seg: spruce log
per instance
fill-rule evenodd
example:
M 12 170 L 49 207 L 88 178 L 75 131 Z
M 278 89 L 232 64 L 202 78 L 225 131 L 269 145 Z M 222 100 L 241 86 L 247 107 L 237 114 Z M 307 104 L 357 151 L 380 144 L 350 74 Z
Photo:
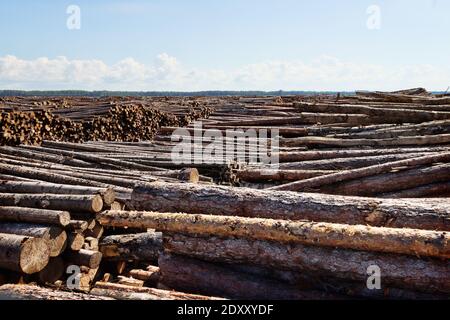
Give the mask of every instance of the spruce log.
M 145 261 L 156 261 L 162 249 L 162 234 L 158 232 L 147 232 L 145 233 L 131 234 L 113 235 L 105 237 L 102 239 L 99 245 L 99 249 L 102 253 L 105 260 L 117 261 L 122 260 Z
M 429 202 L 399 199 L 386 199 L 351 197 L 319 194 L 278 191 L 257 190 L 245 188 L 235 188 L 220 186 L 207 186 L 192 184 L 153 183 L 142 185 L 135 189 L 132 195 L 131 204 L 134 209 L 139 210 L 170 212 L 183 212 L 195 214 L 203 214 L 267 218 L 291 220 L 304 220 L 350 224 L 356 224 L 378 226 L 387 226 L 395 228 L 405 228 L 450 231 L 450 208 L 447 203 Z
M 322 277 L 334 277 L 342 279 L 361 281 L 366 282 L 368 277 L 367 271 L 369 266 L 378 266 L 381 271 L 381 277 L 384 284 L 400 288 L 408 288 L 428 292 L 437 292 L 450 293 L 450 274 L 448 270 L 448 262 L 430 258 L 422 259 L 405 255 L 357 251 L 348 249 L 311 246 L 299 244 L 284 244 L 266 241 L 241 239 L 225 239 L 214 237 L 203 238 L 193 237 L 177 234 L 164 236 L 164 248 L 169 252 L 207 261 L 223 263 L 257 265 L 276 269 L 300 272 L 307 271 Z
M 99 267 L 102 257 L 102 256 L 101 252 L 94 251 L 82 249 L 78 251 L 70 251 L 66 252 L 66 258 L 72 263 L 76 265 L 83 266 L 85 266 L 91 269 L 95 269 Z
M 32 223 L 53 224 L 61 226 L 66 226 L 70 224 L 70 213 L 66 211 L 62 211 L 50 210 L 31 208 L 18 207 L 14 207 L 0 206 L 0 221 L 23 222 Z
M 12 234 L 6 234 L 0 233 L 0 267 L 5 269 L 19 272 L 27 274 L 31 274 L 36 273 L 45 268 L 49 260 L 50 254 L 50 249 L 48 240 L 44 239 Z
M 79 212 L 96 213 L 101 211 L 103 207 L 103 201 L 100 195 L 66 195 L 44 194 L 16 194 L 0 193 L 0 205 L 5 206 L 14 206 L 38 208 L 56 210 L 63 210 L 73 212 Z
M 67 243 L 67 235 L 65 231 L 61 228 L 56 226 L 49 225 L 49 226 L 37 224 L 19 223 L 2 223 L 0 226 L 0 233 L 11 234 L 33 237 L 38 238 L 46 239 L 50 248 L 50 257 L 55 257 L 61 254 L 65 250 Z
M 361 168 L 351 170 L 347 170 L 327 175 L 316 177 L 269 188 L 271 190 L 303 191 L 307 188 L 314 188 L 338 182 L 346 181 L 365 177 L 388 172 L 396 168 L 405 167 L 409 167 L 433 163 L 450 161 L 450 152 L 436 155 L 432 155 L 397 161 Z
M 312 245 L 338 247 L 369 251 L 389 252 L 419 256 L 428 256 L 444 258 L 450 258 L 450 233 L 416 229 L 376 227 L 318 222 L 294 222 L 286 220 L 280 220 L 209 215 L 124 211 L 108 211 L 98 214 L 97 219 L 104 225 L 112 227 L 122 227 L 151 228 L 164 232 L 204 236 L 211 236 L 245 238 L 290 243 L 299 243 Z

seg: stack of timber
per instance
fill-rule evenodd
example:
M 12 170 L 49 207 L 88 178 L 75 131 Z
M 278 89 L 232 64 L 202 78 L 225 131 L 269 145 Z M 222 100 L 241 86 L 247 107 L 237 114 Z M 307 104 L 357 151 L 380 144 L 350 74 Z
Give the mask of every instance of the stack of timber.
M 353 95 L 185 97 L 0 97 L 2 134 L 0 150 L 0 247 L 0 299 L 169 299 L 340 299 L 357 298 L 380 299 L 448 299 L 450 291 L 450 101 L 448 95 L 432 94 L 421 88 L 392 92 L 357 92 Z M 210 137 L 219 134 L 223 144 L 211 145 Z

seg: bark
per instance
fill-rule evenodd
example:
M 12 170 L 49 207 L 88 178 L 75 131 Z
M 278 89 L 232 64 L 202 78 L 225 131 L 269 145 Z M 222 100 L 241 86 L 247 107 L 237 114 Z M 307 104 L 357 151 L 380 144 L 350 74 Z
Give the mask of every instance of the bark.
M 40 209 L 32 208 L 14 207 L 10 207 L 2 206 L 0 209 L 0 221 L 22 222 L 44 224 L 51 224 L 58 225 L 64 227 L 70 225 L 70 213 L 66 211 L 61 211 Z
M 50 249 L 50 257 L 55 257 L 59 255 L 63 252 L 66 247 L 67 243 L 67 235 L 65 231 L 61 228 L 56 226 L 48 226 L 36 224 L 18 223 L 2 223 L 0 226 L 0 233 L 8 234 L 12 234 L 44 239 L 48 241 L 48 245 Z
M 102 253 L 105 260 L 117 261 L 120 260 L 145 261 L 156 261 L 162 249 L 162 235 L 158 232 L 148 232 L 146 233 L 115 235 L 107 236 L 102 239 L 99 245 L 99 249 Z
M 288 243 L 299 243 L 311 245 L 339 247 L 358 250 L 387 252 L 423 256 L 428 256 L 444 258 L 450 258 L 450 235 L 445 232 L 403 228 L 399 229 L 380 227 L 314 222 L 295 222 L 283 220 L 203 215 L 147 212 L 119 211 L 108 211 L 98 215 L 98 220 L 104 225 L 115 227 L 134 227 L 151 228 L 164 232 L 204 236 L 230 237 L 272 241 Z
M 323 176 L 307 179 L 270 188 L 270 190 L 277 190 L 300 191 L 304 190 L 307 188 L 315 188 L 334 183 L 356 179 L 388 172 L 394 169 L 404 167 L 410 167 L 429 164 L 433 163 L 450 161 L 450 153 L 444 153 L 442 154 L 426 156 L 392 162 L 361 168 L 351 170 L 347 170 Z
M 161 275 L 159 267 L 150 266 L 148 266 L 152 268 L 147 268 L 147 270 L 135 269 L 130 270 L 129 275 L 134 278 L 137 279 L 144 281 L 146 285 L 153 287 L 157 285 L 160 280 Z
M 4 285 L 0 287 L 0 299 L 3 300 L 115 300 L 111 298 L 103 296 L 97 296 L 80 293 L 62 291 L 53 289 L 40 287 L 32 285 L 10 285 Z
M 409 228 L 450 231 L 450 209 L 447 203 L 434 201 L 428 202 L 399 199 L 386 199 L 351 197 L 306 193 L 259 190 L 218 186 L 208 186 L 189 184 L 152 183 L 143 185 L 135 189 L 132 195 L 131 206 L 137 210 L 143 210 L 169 212 L 183 212 L 195 214 L 203 214 L 267 218 L 291 220 L 304 220 L 350 224 L 356 224 L 378 226 L 387 226 L 395 228 Z
M 219 298 L 205 296 L 179 292 L 175 291 L 171 291 L 152 288 L 143 287 L 141 288 L 118 284 L 115 283 L 97 282 L 93 290 L 100 289 L 104 289 L 100 292 L 107 293 L 107 295 L 113 297 L 118 295 L 117 291 L 123 293 L 133 293 L 137 294 L 137 295 L 132 298 L 134 299 L 140 296 L 138 294 L 145 294 L 153 296 L 155 300 L 224 300 Z
M 333 173 L 329 170 L 293 170 L 271 169 L 263 169 L 249 168 L 247 169 L 238 170 L 236 173 L 237 178 L 241 180 L 252 182 L 269 181 L 267 180 L 278 181 L 295 181 L 309 178 L 323 175 Z
M 318 190 L 323 193 L 343 195 L 362 196 L 377 196 L 380 194 L 399 191 L 401 196 L 401 190 L 413 188 L 431 183 L 446 182 L 450 180 L 450 164 L 443 164 L 429 167 L 415 168 L 398 172 L 387 173 L 359 179 L 332 184 L 322 187 Z M 402 198 L 402 196 L 397 197 Z M 434 193 L 429 194 L 433 195 Z
M 70 220 L 70 221 L 67 227 L 68 230 L 80 233 L 84 232 L 88 227 L 89 223 L 87 221 L 81 220 Z
M 91 269 L 95 269 L 99 267 L 102 258 L 102 254 L 99 252 L 88 250 L 82 249 L 79 251 L 72 251 L 66 252 L 66 258 L 72 263 L 76 265 L 83 266 L 85 266 Z
M 48 242 L 48 240 L 40 238 L 35 238 L 26 236 L 0 233 L 0 267 L 5 269 L 19 272 L 27 274 L 32 274 L 41 271 L 48 263 L 50 255 L 50 248 Z
M 414 198 L 434 196 L 443 196 L 450 197 L 450 182 L 443 182 L 441 183 L 435 183 L 424 185 L 414 188 L 403 190 L 397 192 L 385 193 L 380 195 L 380 197 L 387 198 Z M 450 179 L 449 176 L 447 180 Z
M 113 189 L 109 188 L 100 188 L 81 186 L 54 184 L 43 182 L 18 182 L 4 181 L 0 183 L 0 192 L 5 193 L 27 193 L 31 194 L 36 193 L 41 194 L 46 193 L 50 194 L 85 195 L 93 195 L 98 194 L 102 197 L 103 201 L 107 206 L 114 202 L 115 197 L 115 193 Z
M 79 212 L 96 213 L 101 211 L 103 207 L 103 201 L 100 195 L 66 195 L 44 194 L 16 194 L 0 193 L 0 205 L 5 206 L 12 206 L 27 207 L 57 210 L 61 210 L 73 212 Z
M 164 237 L 164 248 L 169 252 L 207 261 L 224 263 L 258 265 L 269 268 L 299 272 L 305 271 L 324 277 L 335 277 L 340 279 L 360 281 L 366 283 L 368 276 L 368 267 L 376 265 L 381 269 L 382 284 L 427 292 L 435 292 L 450 293 L 450 274 L 448 270 L 448 262 L 430 258 L 424 259 L 397 254 L 377 253 L 313 246 L 308 246 L 300 244 L 291 245 L 259 240 L 233 239 L 223 239 L 215 237 L 203 238 L 197 238 L 176 234 Z
M 220 265 L 186 257 L 175 255 L 165 254 L 159 257 L 158 263 L 161 270 L 161 280 L 162 284 L 176 290 L 199 293 L 204 295 L 225 297 L 231 299 L 258 300 L 274 300 L 335 299 L 340 297 L 338 296 L 316 291 L 303 291 L 295 287 L 277 281 L 259 277 L 235 271 Z

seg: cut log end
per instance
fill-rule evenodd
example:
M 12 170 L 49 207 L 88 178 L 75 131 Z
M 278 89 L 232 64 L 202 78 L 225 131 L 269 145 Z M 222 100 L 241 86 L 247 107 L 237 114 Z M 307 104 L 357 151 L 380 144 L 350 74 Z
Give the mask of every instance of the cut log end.
M 49 261 L 50 253 L 49 243 L 48 240 L 37 238 L 29 238 L 23 241 L 19 261 L 19 266 L 21 271 L 26 274 L 31 274 L 36 273 L 44 269 L 47 265 Z

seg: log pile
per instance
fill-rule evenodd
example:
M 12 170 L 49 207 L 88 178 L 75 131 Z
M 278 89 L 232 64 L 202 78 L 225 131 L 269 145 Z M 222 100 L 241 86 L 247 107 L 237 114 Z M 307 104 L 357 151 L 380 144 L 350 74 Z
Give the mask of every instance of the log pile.
M 448 299 L 450 291 L 450 101 L 448 96 L 432 94 L 421 88 L 392 92 L 358 92 L 354 95 L 324 95 L 268 97 L 179 97 L 41 98 L 7 97 L 1 99 L 0 184 L 0 283 L 0 299 L 121 299 L 145 300 L 272 299 Z M 269 131 L 264 144 L 271 150 L 253 148 L 251 141 L 227 136 L 227 130 L 263 130 Z M 210 153 L 211 141 L 204 139 L 212 129 L 223 136 L 220 152 Z M 173 155 L 180 142 L 187 142 L 187 153 Z M 229 146 L 238 152 L 222 157 Z M 278 159 L 278 163 L 261 161 L 268 156 Z M 192 121 L 202 119 L 202 127 Z

